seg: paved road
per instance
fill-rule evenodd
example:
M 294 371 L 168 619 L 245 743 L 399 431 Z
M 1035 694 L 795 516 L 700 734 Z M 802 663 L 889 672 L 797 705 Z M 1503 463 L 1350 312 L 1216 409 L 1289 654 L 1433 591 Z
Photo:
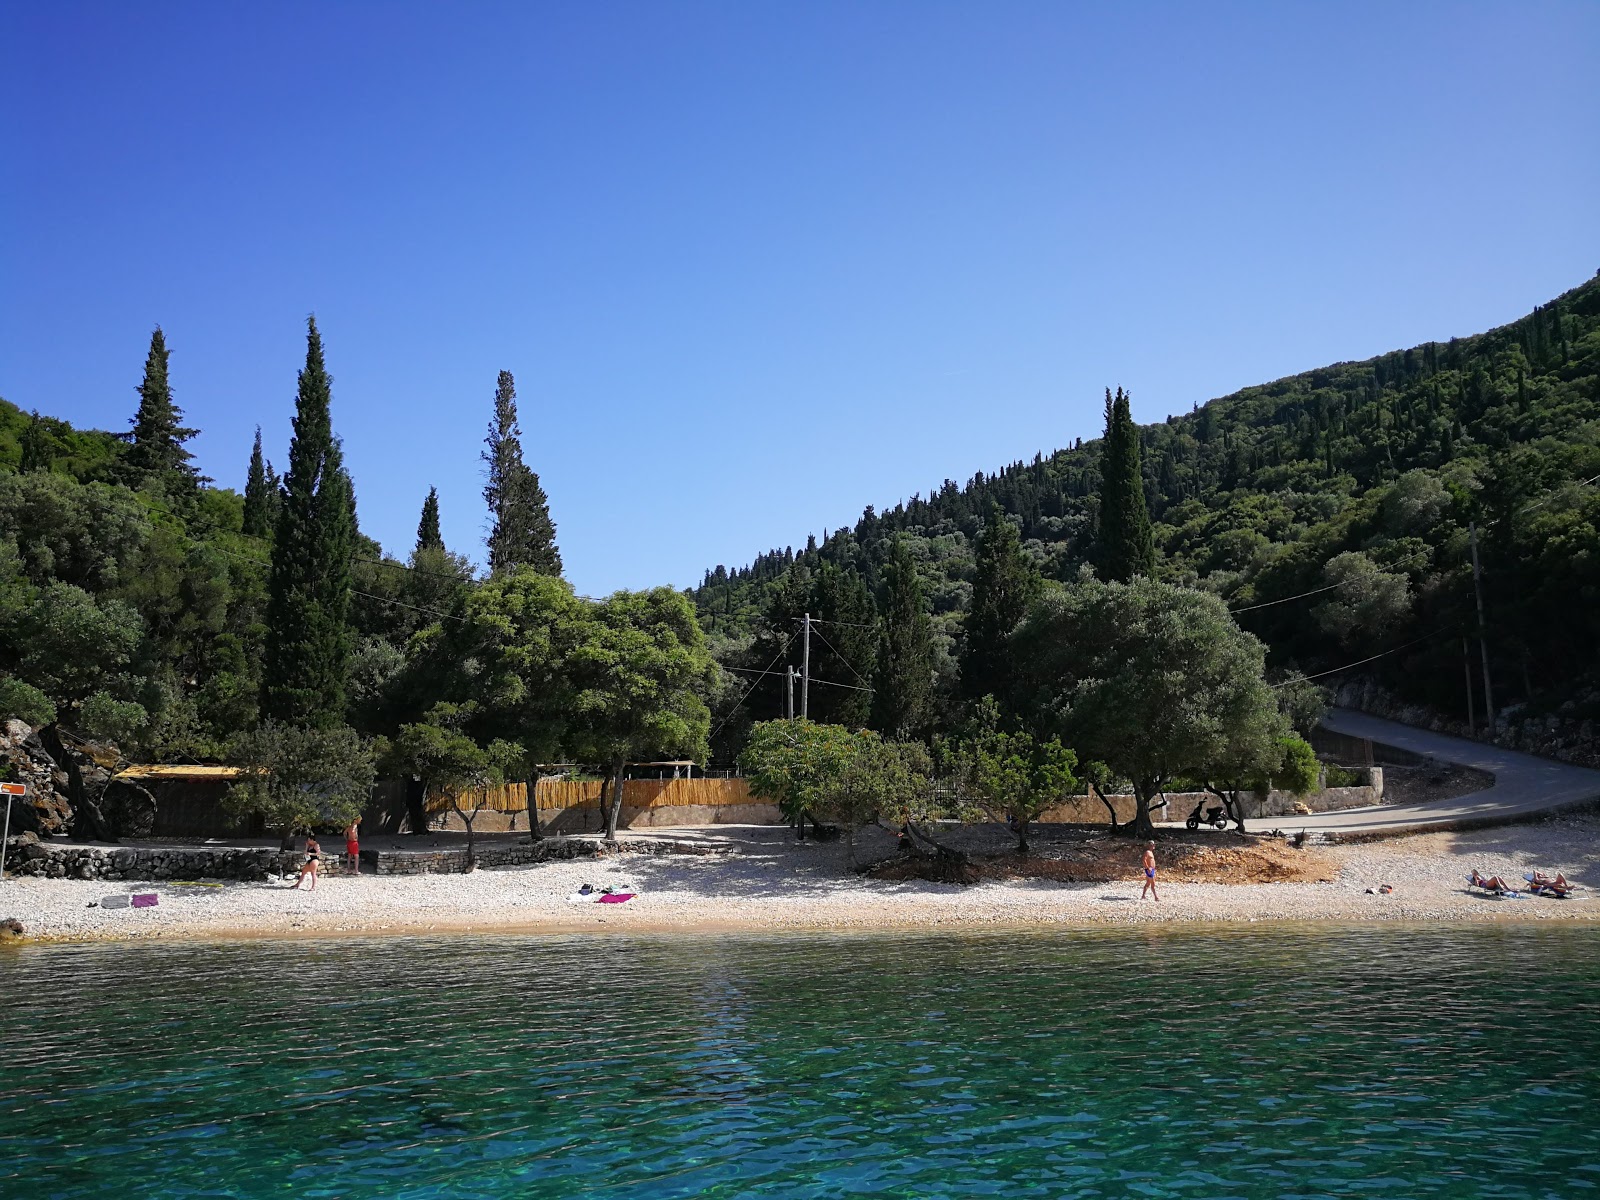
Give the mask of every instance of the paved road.
M 1496 782 L 1488 788 L 1459 798 L 1412 805 L 1383 805 L 1310 816 L 1267 817 L 1250 823 L 1253 829 L 1276 826 L 1290 832 L 1302 829 L 1315 832 L 1368 832 L 1467 821 L 1489 821 L 1600 797 L 1600 772 L 1485 744 L 1431 732 L 1349 710 L 1333 709 L 1325 716 L 1322 727 L 1340 733 L 1368 739 L 1493 773 Z

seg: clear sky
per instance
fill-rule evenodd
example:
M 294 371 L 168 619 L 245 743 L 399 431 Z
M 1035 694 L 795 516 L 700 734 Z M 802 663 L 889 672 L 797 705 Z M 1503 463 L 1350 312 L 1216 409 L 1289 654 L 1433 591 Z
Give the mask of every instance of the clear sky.
M 854 521 L 863 510 L 1098 433 L 1104 386 L 1130 387 L 1137 419 L 1151 421 L 1252 382 L 1504 323 L 1600 269 L 1600 3 L 1499 4 L 645 3 L 5 3 L 0 10 L 0 397 L 83 425 L 126 429 L 152 326 L 162 324 L 200 467 L 221 484 L 241 488 L 255 424 L 282 468 L 307 312 L 319 317 L 363 529 L 405 555 L 427 487 L 439 487 L 447 542 L 482 560 L 481 448 L 498 370 L 516 374 L 527 457 L 548 490 L 569 575 L 583 592 L 696 581 L 703 569 Z

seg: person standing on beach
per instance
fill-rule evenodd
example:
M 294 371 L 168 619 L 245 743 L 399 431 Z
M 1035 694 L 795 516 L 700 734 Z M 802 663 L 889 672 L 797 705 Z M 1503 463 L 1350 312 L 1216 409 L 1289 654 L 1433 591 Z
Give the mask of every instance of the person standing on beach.
M 298 890 L 309 873 L 311 880 L 311 890 L 315 890 L 320 869 L 320 846 L 314 835 L 308 833 L 305 846 L 306 857 L 293 889 Z
M 349 873 L 354 874 L 359 874 L 359 829 L 360 819 L 358 815 L 348 826 L 344 832 Z
M 1143 900 L 1147 891 L 1155 901 L 1159 902 L 1159 896 L 1156 889 L 1156 866 L 1154 853 L 1155 843 L 1151 840 L 1147 845 L 1143 855 L 1142 864 L 1145 876 L 1144 887 L 1139 898 Z

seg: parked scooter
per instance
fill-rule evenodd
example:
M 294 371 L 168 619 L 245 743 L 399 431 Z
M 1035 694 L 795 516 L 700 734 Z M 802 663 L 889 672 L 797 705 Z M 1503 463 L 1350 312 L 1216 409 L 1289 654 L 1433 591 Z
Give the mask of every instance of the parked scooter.
M 1202 799 L 1186 820 L 1186 827 L 1190 830 L 1197 830 L 1203 822 L 1218 830 L 1226 830 L 1228 821 L 1226 809 L 1219 801 L 1216 808 L 1206 809 L 1209 799 Z

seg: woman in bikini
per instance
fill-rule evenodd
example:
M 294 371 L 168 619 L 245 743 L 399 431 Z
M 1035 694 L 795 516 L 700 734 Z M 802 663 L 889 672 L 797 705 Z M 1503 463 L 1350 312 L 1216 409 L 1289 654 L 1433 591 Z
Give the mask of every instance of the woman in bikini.
M 309 873 L 311 879 L 311 886 L 309 890 L 315 890 L 320 868 L 320 846 L 313 834 L 308 834 L 306 840 L 306 858 L 294 887 L 297 891 Z

